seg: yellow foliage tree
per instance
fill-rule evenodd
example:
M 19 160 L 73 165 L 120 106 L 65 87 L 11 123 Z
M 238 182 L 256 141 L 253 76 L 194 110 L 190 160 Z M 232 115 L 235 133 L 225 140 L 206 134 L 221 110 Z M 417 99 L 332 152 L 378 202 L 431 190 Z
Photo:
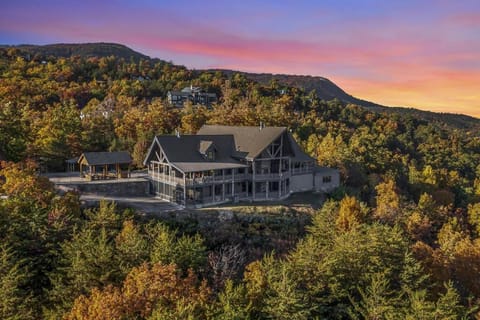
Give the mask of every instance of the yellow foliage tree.
M 45 207 L 48 205 L 55 195 L 53 185 L 46 177 L 40 176 L 36 173 L 38 167 L 34 161 L 27 161 L 22 163 L 4 162 L 0 162 L 0 177 L 4 177 L 0 182 L 0 193 L 4 193 L 9 196 L 13 196 L 36 201 L 40 206 Z
M 390 179 L 385 182 L 378 184 L 375 189 L 377 193 L 376 204 L 375 217 L 379 219 L 380 221 L 392 224 L 397 220 L 400 209 L 400 200 L 398 195 L 395 190 L 396 188 L 395 184 L 393 180 Z
M 348 231 L 362 223 L 365 217 L 365 208 L 362 208 L 362 204 L 353 196 L 347 196 L 342 199 L 340 203 L 339 214 L 336 221 L 336 225 L 338 229 L 344 231 Z

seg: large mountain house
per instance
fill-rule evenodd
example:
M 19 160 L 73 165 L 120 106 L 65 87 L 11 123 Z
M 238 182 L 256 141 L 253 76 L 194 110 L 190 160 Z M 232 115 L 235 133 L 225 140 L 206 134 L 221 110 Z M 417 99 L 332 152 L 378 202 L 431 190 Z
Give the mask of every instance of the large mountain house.
M 196 135 L 164 135 L 155 137 L 143 162 L 148 168 L 151 192 L 163 199 L 189 207 L 199 207 L 228 202 L 277 200 L 287 198 L 291 193 L 303 191 L 329 191 L 339 185 L 339 170 L 316 166 L 315 160 L 303 152 L 286 127 L 248 127 L 204 125 Z

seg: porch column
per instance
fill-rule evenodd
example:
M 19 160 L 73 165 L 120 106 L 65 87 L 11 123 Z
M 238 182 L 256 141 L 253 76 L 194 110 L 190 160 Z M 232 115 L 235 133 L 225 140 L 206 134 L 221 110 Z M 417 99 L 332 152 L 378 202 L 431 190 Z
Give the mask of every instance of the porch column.
M 232 193 L 231 191 L 232 197 L 232 201 L 234 201 L 235 197 L 234 187 L 235 185 L 235 174 L 233 169 L 232 172 Z
M 256 188 L 255 177 L 256 173 L 255 164 L 255 160 L 253 160 L 252 163 L 252 197 L 254 201 L 255 199 Z
M 162 162 L 158 167 L 158 174 L 160 178 L 160 166 L 161 166 L 163 171 L 162 174 L 163 174 L 162 178 L 158 180 L 159 186 L 161 182 L 162 189 L 160 192 L 163 199 L 167 198 L 166 197 L 165 187 L 166 185 L 167 180 L 165 174 L 165 166 Z
M 222 169 L 222 201 L 226 200 L 225 199 L 225 169 Z
M 184 204 L 186 208 L 187 205 L 187 196 L 186 192 L 187 194 L 186 189 L 186 174 L 184 171 L 183 175 L 184 181 Z
M 281 177 L 278 183 L 278 194 L 279 198 L 281 197 L 281 193 L 283 180 L 282 177 Z

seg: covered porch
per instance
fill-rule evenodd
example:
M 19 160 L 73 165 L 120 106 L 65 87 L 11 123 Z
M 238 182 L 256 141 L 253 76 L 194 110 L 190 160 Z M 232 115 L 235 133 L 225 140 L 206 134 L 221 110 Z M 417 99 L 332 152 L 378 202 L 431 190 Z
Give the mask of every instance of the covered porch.
M 80 176 L 84 178 L 88 181 L 113 179 L 126 178 L 130 177 L 130 166 L 132 162 L 132 158 L 128 152 L 120 151 L 122 152 L 86 152 L 81 155 L 78 160 L 80 172 Z

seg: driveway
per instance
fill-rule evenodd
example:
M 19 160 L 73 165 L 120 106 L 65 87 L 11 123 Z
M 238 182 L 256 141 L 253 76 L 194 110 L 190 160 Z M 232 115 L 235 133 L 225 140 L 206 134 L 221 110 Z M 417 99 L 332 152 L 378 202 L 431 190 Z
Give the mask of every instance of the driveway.
M 158 213 L 163 212 L 178 211 L 183 209 L 183 207 L 179 205 L 172 203 L 153 197 L 143 196 L 145 197 L 121 197 L 109 196 L 93 194 L 81 194 L 80 199 L 83 205 L 88 207 L 97 205 L 101 200 L 112 201 L 120 205 L 132 208 L 140 212 L 148 214 Z

